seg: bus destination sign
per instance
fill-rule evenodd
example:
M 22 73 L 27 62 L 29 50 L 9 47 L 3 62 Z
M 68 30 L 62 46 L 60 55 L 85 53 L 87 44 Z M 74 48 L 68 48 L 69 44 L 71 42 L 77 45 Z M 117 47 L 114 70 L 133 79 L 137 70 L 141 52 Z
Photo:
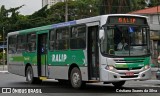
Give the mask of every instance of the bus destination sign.
M 119 17 L 118 19 L 118 23 L 133 23 L 133 25 L 136 21 L 136 19 L 134 18 L 129 18 L 123 17 Z
M 146 18 L 139 17 L 127 16 L 119 16 L 121 17 L 117 16 L 111 16 L 108 18 L 108 22 L 106 23 L 111 24 L 133 24 L 142 25 L 147 24 Z

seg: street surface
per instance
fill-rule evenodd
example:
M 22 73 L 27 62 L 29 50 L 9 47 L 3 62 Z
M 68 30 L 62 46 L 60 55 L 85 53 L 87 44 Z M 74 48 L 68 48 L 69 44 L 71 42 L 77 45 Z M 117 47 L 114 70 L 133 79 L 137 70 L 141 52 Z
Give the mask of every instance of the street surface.
M 41 89 L 42 93 L 34 94 L 27 94 L 27 96 L 76 96 L 74 95 L 79 96 L 116 96 L 152 96 L 150 95 L 156 96 L 160 96 L 160 80 L 155 80 L 155 79 L 153 76 L 151 80 L 143 81 L 127 81 L 123 88 L 115 88 L 111 85 L 113 84 L 105 84 L 105 85 L 101 83 L 93 83 L 87 84 L 85 88 L 77 90 L 72 88 L 69 84 L 65 84 L 65 85 L 59 83 L 58 81 L 54 80 L 49 80 L 43 81 L 43 83 L 39 85 L 32 85 L 28 84 L 25 80 L 25 77 L 15 75 L 10 73 L 4 72 L 0 72 L 0 92 L 2 92 L 2 88 L 12 88 L 23 89 L 27 88 L 32 89 Z M 26 94 L 18 93 L 15 92 L 17 91 L 14 91 L 15 93 L 10 94 L 6 93 L 0 93 L 0 96 L 21 96 L 25 95 L 26 96 Z M 151 92 L 146 92 L 146 90 L 150 91 Z M 128 92 L 131 91 L 133 92 Z M 153 75 L 154 77 L 154 74 Z

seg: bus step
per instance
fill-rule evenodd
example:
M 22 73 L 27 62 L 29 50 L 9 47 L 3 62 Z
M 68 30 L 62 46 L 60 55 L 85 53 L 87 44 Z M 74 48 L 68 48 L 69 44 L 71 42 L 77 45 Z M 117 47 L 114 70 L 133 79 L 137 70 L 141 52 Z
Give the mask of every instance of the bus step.
M 91 77 L 91 80 L 99 80 L 99 78 L 93 77 Z
M 47 80 L 47 77 L 46 77 L 42 76 L 44 77 L 39 77 L 40 80 Z
M 100 81 L 96 80 L 90 80 L 87 82 L 92 83 L 96 83 Z

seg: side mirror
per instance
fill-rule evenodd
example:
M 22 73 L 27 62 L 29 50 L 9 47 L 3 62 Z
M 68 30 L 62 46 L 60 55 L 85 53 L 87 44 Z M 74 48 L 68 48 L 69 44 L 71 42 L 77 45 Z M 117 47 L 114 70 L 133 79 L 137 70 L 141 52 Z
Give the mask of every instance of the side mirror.
M 102 28 L 99 32 L 99 39 L 104 39 L 104 30 Z

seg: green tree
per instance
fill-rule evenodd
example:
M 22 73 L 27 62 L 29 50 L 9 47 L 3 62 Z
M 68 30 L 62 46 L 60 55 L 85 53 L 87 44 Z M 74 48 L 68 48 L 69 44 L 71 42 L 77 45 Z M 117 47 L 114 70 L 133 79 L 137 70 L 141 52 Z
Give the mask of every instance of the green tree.
M 0 30 L 1 42 L 3 39 L 3 30 L 6 24 L 9 22 L 7 8 L 6 10 L 4 5 L 2 5 L 0 9 L 0 19 L 1 17 L 0 22 Z
M 2 52 L 0 52 L 0 65 L 4 64 L 3 63 L 3 54 L 4 56 L 4 60 L 7 60 L 7 54 Z M 6 64 L 6 63 L 5 62 L 5 64 Z
M 27 17 L 30 19 L 35 19 L 35 17 L 42 17 L 46 18 L 47 16 L 47 12 L 48 8 L 47 10 L 47 5 L 45 6 L 39 10 L 33 13 L 33 14 Z
M 151 7 L 155 6 L 160 5 L 160 0 L 151 0 L 151 2 L 148 6 L 145 2 L 145 0 L 100 0 L 100 4 L 99 6 L 100 10 L 100 14 L 109 14 L 114 13 L 112 14 L 122 13 L 126 13 L 137 10 L 143 9 L 147 7 Z
M 3 32 L 3 28 L 5 32 L 5 36 L 6 36 L 8 32 L 13 31 L 15 31 L 17 29 L 15 24 L 16 24 L 18 20 L 19 22 L 19 14 L 18 10 L 23 7 L 23 5 L 18 7 L 7 9 L 6 10 L 4 5 L 2 5 L 0 11 L 0 19 L 1 17 L 0 22 L 0 28 L 1 36 Z M 9 16 L 10 13 L 11 16 Z
M 113 14 L 122 13 L 126 13 L 130 11 L 131 9 L 131 1 L 135 1 L 133 0 L 101 0 L 100 9 L 101 11 L 102 9 L 101 14 Z
M 141 10 L 139 9 L 144 9 L 147 5 L 145 2 L 145 0 L 132 0 L 131 3 L 131 10 L 129 11 Z
M 160 0 L 151 0 L 149 6 L 150 7 L 151 7 L 155 6 L 160 5 Z
M 66 3 L 68 3 L 68 14 L 69 12 L 68 17 L 69 21 L 72 20 L 81 19 L 83 18 L 95 16 L 99 14 L 98 9 L 98 8 L 95 1 L 97 0 L 82 0 L 70 1 L 70 0 Z M 52 6 L 51 7 L 49 10 L 49 17 L 52 17 L 52 21 L 53 19 L 56 23 L 59 22 L 64 22 L 65 20 L 65 2 L 60 2 Z
M 19 14 L 18 10 L 24 6 L 24 5 L 14 8 L 11 8 L 7 10 L 7 13 L 11 13 L 11 17 L 9 19 L 11 24 L 12 22 L 12 24 L 16 23 L 19 18 Z
M 44 7 L 39 10 L 31 15 L 24 16 L 24 15 L 19 14 L 18 10 L 23 7 L 23 5 L 15 8 L 6 9 L 4 5 L 3 4 L 0 8 L 0 35 L 2 36 L 3 31 L 3 27 L 5 27 L 5 37 L 8 32 L 9 32 L 31 28 L 36 27 L 42 26 L 50 24 L 58 23 L 66 21 L 65 20 L 65 2 L 60 2 L 56 4 L 47 9 L 47 6 Z M 126 13 L 137 10 L 147 7 L 145 0 L 73 0 L 68 0 L 68 21 L 80 19 L 88 17 L 96 16 L 100 14 L 107 14 Z M 151 0 L 149 7 L 157 6 L 159 2 L 160 5 L 160 0 Z
M 7 10 L 6 10 L 4 5 L 2 5 L 0 9 L 0 19 L 1 17 L 0 22 L 4 22 L 7 18 L 8 17 L 8 13 Z

